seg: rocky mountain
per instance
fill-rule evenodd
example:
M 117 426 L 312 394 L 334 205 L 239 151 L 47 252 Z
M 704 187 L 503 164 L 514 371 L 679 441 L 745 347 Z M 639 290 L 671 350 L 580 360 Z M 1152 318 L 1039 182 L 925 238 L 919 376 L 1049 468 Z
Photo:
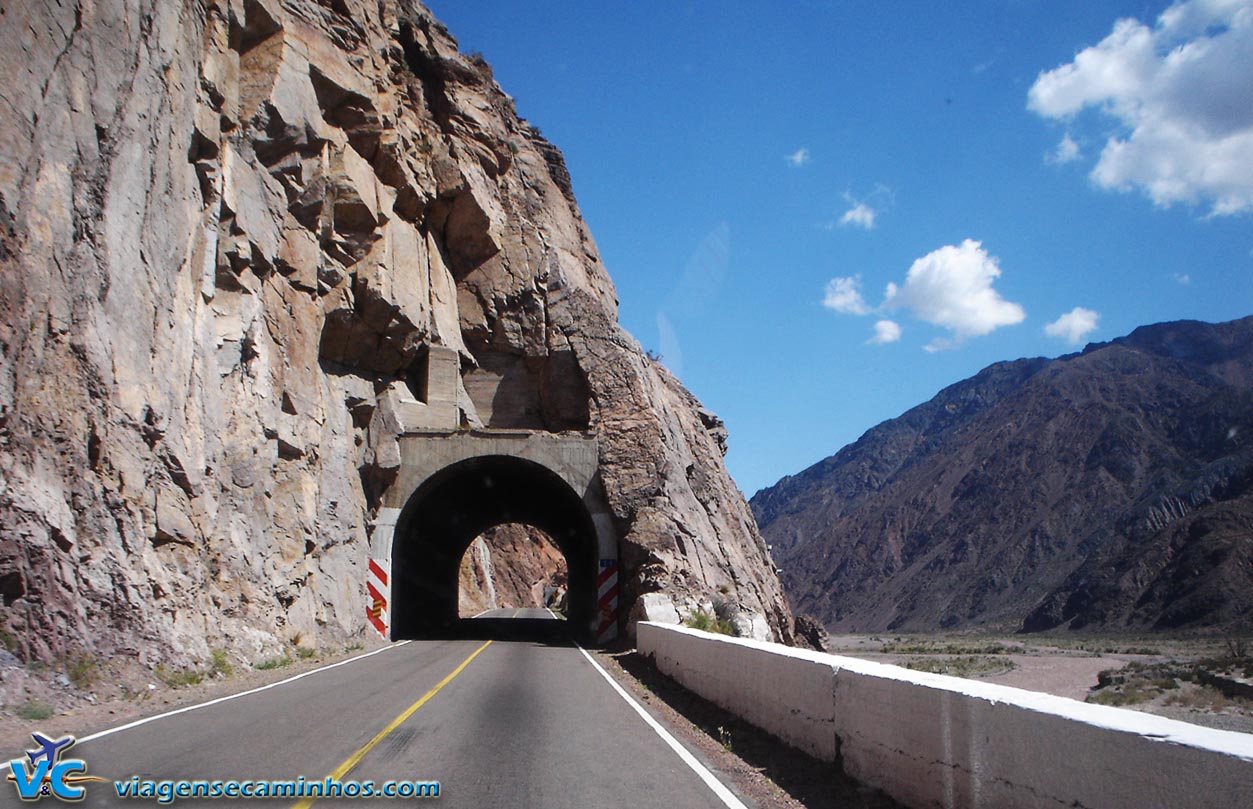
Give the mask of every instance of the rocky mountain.
M 494 527 L 475 539 L 463 556 L 460 568 L 459 608 L 461 617 L 471 617 L 485 610 L 506 607 L 540 608 L 551 605 L 558 607 L 565 592 L 568 579 L 566 562 L 553 540 L 537 528 L 515 523 Z
M 745 503 L 723 466 L 725 430 L 618 325 L 616 293 L 578 209 L 562 154 L 519 115 L 481 57 L 462 55 L 450 33 L 417 0 L 205 0 L 84 0 L 55 4 L 6 4 L 0 22 L 4 112 L 0 117 L 0 630 L 22 660 L 62 661 L 81 653 L 146 666 L 202 662 L 219 646 L 249 661 L 269 657 L 285 644 L 335 642 L 364 633 L 367 548 L 382 494 L 397 476 L 401 422 L 396 406 L 435 346 L 461 368 L 454 403 L 460 426 L 592 433 L 599 440 L 599 482 L 620 539 L 624 608 L 643 593 L 664 593 L 683 611 L 725 590 L 776 637 L 787 637 L 791 621 L 771 562 Z
M 1142 327 L 1125 337 L 1065 357 L 999 363 L 940 392 L 934 399 L 872 429 L 838 453 L 755 494 L 750 504 L 780 566 L 787 593 L 796 611 L 813 614 L 834 631 L 928 631 L 979 627 L 1033 631 L 1064 627 L 1096 631 L 1253 627 L 1253 318 L 1218 324 L 1183 321 Z

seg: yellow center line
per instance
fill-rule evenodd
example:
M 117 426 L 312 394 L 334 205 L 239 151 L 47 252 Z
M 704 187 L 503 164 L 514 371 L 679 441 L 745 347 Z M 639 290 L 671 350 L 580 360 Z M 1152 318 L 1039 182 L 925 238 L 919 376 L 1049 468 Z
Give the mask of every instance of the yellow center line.
M 461 673 L 475 657 L 490 645 L 492 641 L 487 640 L 463 661 L 448 675 L 381 730 L 364 745 L 350 756 L 326 777 L 340 781 L 378 744 L 410 717 L 445 686 Z M 293 804 L 292 809 L 306 809 L 316 801 L 317 797 L 310 797 Z

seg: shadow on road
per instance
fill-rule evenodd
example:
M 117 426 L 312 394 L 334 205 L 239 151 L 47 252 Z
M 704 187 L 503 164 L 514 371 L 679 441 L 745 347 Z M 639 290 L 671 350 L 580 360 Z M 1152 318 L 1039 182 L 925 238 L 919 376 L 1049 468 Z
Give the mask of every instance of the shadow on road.
M 619 665 L 648 689 L 652 694 L 713 739 L 719 741 L 749 766 L 761 772 L 798 802 L 809 809 L 840 807 L 848 809 L 905 809 L 878 790 L 867 787 L 845 775 L 839 765 L 821 761 L 785 745 L 773 737 L 712 703 L 688 691 L 658 670 L 652 660 L 633 650 L 613 655 Z
M 518 641 L 567 646 L 573 641 L 586 642 L 586 638 L 578 637 L 570 623 L 562 620 L 518 618 L 476 618 L 472 619 L 459 619 L 446 625 L 424 628 L 421 632 L 402 639 L 439 639 L 460 639 Z

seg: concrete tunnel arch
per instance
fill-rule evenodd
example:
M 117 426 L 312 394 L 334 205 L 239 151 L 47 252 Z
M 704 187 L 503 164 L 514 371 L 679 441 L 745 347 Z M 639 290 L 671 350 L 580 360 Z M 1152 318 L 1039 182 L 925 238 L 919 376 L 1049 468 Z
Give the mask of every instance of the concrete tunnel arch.
M 565 558 L 568 578 L 568 621 L 577 634 L 589 634 L 597 616 L 598 562 L 597 528 L 585 501 L 563 478 L 540 463 L 509 455 L 474 456 L 451 464 L 431 475 L 412 493 L 397 519 L 391 550 L 391 636 L 396 639 L 422 637 L 443 632 L 458 622 L 458 570 L 464 552 L 476 537 L 491 527 L 507 523 L 525 523 L 547 532 Z

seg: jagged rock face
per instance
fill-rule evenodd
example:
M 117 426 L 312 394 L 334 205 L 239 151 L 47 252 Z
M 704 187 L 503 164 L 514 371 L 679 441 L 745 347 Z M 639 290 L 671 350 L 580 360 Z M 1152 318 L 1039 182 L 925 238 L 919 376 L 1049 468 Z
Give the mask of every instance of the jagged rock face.
M 1253 318 L 1214 325 L 1188 321 L 1143 327 L 1129 336 L 1054 360 L 1034 359 L 998 364 L 945 390 L 931 401 L 874 428 L 834 456 L 753 496 L 752 504 L 765 536 L 772 543 L 792 605 L 838 631 L 933 630 L 970 628 L 1123 630 L 1188 628 L 1249 629 L 1253 614 Z
M 512 523 L 492 528 L 474 540 L 462 559 L 459 574 L 459 609 L 461 617 L 471 617 L 485 610 L 505 607 L 522 608 L 540 608 L 559 605 L 568 583 L 566 561 L 553 541 L 543 532 L 530 526 Z
M 721 586 L 785 637 L 791 624 L 773 568 L 747 507 L 722 465 L 725 431 L 617 325 L 615 291 L 577 209 L 561 154 L 517 115 L 484 63 L 461 55 L 444 27 L 416 2 L 234 0 L 196 4 L 107 0 L 46 8 L 17 4 L 0 19 L 0 66 L 6 87 L 0 134 L 0 578 L 4 626 L 24 659 L 56 659 L 76 650 L 136 655 L 142 662 L 203 657 L 220 644 L 260 657 L 293 636 L 351 636 L 365 631 L 362 596 L 370 520 L 398 465 L 397 418 L 387 402 L 407 385 L 427 346 L 445 346 L 460 359 L 457 417 L 463 425 L 593 431 L 600 440 L 602 488 L 621 534 L 625 601 L 643 592 L 667 591 L 681 604 L 695 604 Z

